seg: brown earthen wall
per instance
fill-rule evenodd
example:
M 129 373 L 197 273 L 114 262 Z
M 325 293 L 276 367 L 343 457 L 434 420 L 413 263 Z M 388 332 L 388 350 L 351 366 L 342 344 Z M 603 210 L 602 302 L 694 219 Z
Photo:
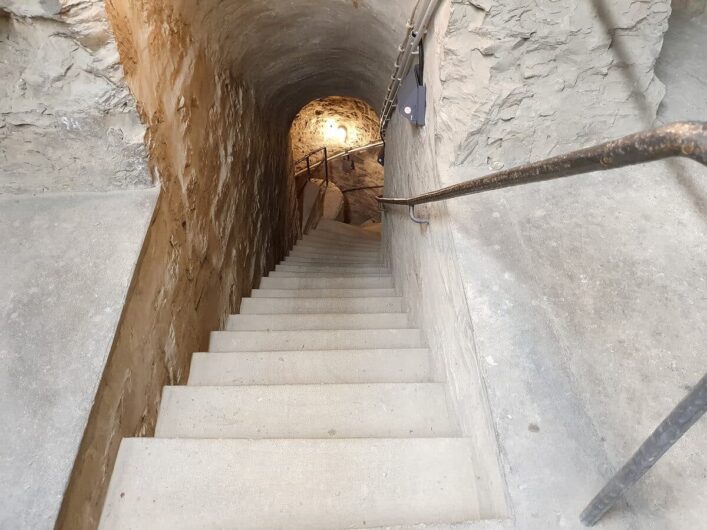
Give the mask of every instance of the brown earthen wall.
M 241 299 L 289 248 L 299 230 L 288 158 L 287 133 L 270 125 L 259 110 L 252 91 L 220 62 L 217 44 L 199 40 L 187 17 L 156 1 L 107 0 L 106 7 L 115 32 L 128 83 L 135 96 L 143 120 L 147 124 L 150 165 L 161 184 L 161 193 L 130 292 L 114 346 L 98 392 L 57 527 L 73 530 L 96 527 L 121 438 L 132 436 L 148 436 L 153 433 L 163 385 L 185 383 L 192 352 L 207 349 L 209 332 L 220 327 L 227 313 L 237 310 Z

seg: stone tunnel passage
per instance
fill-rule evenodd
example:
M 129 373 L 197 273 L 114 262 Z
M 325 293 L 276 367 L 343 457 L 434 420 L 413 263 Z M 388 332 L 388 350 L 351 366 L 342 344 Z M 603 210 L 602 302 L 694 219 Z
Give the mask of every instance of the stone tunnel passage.
M 3 423 L 15 429 L 0 462 L 10 493 L 0 500 L 0 518 L 28 528 L 95 528 L 121 438 L 152 435 L 162 386 L 186 382 L 191 354 L 205 348 L 209 337 L 299 236 L 299 215 L 291 173 L 289 124 L 307 103 L 331 96 L 355 98 L 379 109 L 414 0 L 200 0 L 0 0 L 0 158 L 0 192 L 27 196 L 3 200 L 0 231 L 24 246 L 0 275 L 24 307 L 26 327 L 9 320 L 11 362 L 31 376 L 3 378 L 3 405 L 19 412 Z M 440 376 L 448 380 L 464 432 L 479 439 L 486 457 L 498 436 L 516 528 L 551 528 L 575 520 L 578 510 L 678 399 L 702 360 L 693 344 L 704 344 L 703 254 L 704 194 L 693 166 L 684 169 L 698 199 L 688 203 L 674 190 L 657 164 L 642 175 L 656 193 L 644 194 L 631 172 L 607 174 L 596 183 L 573 181 L 466 198 L 427 208 L 432 223 L 427 229 L 411 223 L 401 208 L 386 213 L 385 253 L 395 257 L 395 286 L 410 299 L 413 318 L 423 324 Z M 524 0 L 496 2 L 445 2 L 426 44 L 426 75 L 431 99 L 425 131 L 413 130 L 396 115 L 390 125 L 386 186 L 390 194 L 410 194 L 562 152 L 639 130 L 635 110 L 648 100 L 651 117 L 662 96 L 660 80 L 669 84 L 660 119 L 704 119 L 695 77 L 705 71 L 694 36 L 706 36 L 704 0 L 603 1 L 612 16 L 596 17 L 591 3 L 560 0 L 529 7 Z M 690 518 L 695 529 L 704 518 L 703 459 L 698 459 L 704 424 L 653 471 L 629 503 L 642 519 L 619 518 L 615 526 L 645 527 Z M 494 424 L 481 429 L 487 409 L 476 375 L 483 374 Z M 668 11 L 691 3 L 697 11 L 684 13 L 685 29 Z M 46 264 L 63 275 L 69 267 L 73 283 L 54 282 Z M 478 472 L 501 481 L 490 457 Z M 658 66 L 658 80 L 652 71 L 666 27 L 670 27 Z M 10 225 L 12 209 L 21 227 L 42 232 L 42 238 Z M 637 404 L 651 404 L 636 417 L 629 412 Z M 64 244 L 67 232 L 83 244 Z M 78 311 L 81 298 L 90 299 L 88 310 Z M 631 57 L 617 55 L 623 41 Z M 685 84 L 699 97 L 686 97 Z M 626 430 L 626 417 L 638 420 Z
M 379 141 L 379 117 L 373 108 L 363 100 L 347 97 L 331 96 L 312 101 L 298 112 L 290 128 L 290 138 L 294 160 L 299 161 L 306 155 L 325 146 L 329 157 L 357 147 L 362 147 Z M 380 222 L 380 212 L 375 198 L 382 193 L 384 178 L 383 167 L 376 161 L 381 148 L 377 147 L 332 160 L 328 169 L 331 183 L 338 188 L 342 203 L 340 214 L 335 218 L 355 225 Z M 319 179 L 324 178 L 324 166 L 320 165 L 311 170 L 312 177 Z M 323 153 L 319 152 L 310 158 L 310 165 L 323 161 Z M 307 169 L 306 161 L 295 164 L 295 169 L 298 173 Z M 300 175 L 300 180 L 309 178 L 306 172 Z M 297 189 L 302 185 L 298 181 Z
M 99 386 L 59 516 L 58 528 L 95 528 L 121 438 L 153 434 L 162 386 L 186 382 L 192 352 L 206 349 L 210 330 L 220 329 L 227 314 L 238 310 L 241 300 L 288 251 L 300 233 L 300 213 L 292 170 L 289 128 L 298 111 L 314 100 L 331 96 L 355 98 L 377 109 L 382 104 L 389 77 L 414 1 L 369 2 L 358 0 L 304 0 L 296 2 L 155 0 L 149 2 L 106 0 L 105 7 L 125 78 L 145 128 L 150 171 L 161 190 L 119 328 Z M 98 0 L 93 1 L 97 13 L 102 12 Z

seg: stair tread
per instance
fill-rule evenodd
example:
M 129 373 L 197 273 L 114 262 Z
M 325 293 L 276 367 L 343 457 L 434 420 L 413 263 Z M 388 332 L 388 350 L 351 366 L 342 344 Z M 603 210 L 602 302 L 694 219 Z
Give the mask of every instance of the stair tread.
M 305 278 L 286 278 L 266 277 L 261 279 L 260 288 L 389 288 L 393 287 L 393 279 L 389 276 L 369 276 L 365 277 L 325 278 L 326 277 Z
M 303 314 L 299 313 L 281 314 L 243 314 L 229 315 L 224 331 L 285 330 L 303 330 L 352 329 L 399 328 L 408 328 L 410 324 L 407 313 L 389 313 L 317 313 Z
M 309 264 L 291 264 L 285 263 L 276 265 L 275 271 L 311 272 L 334 272 L 347 274 L 350 273 L 369 273 L 385 275 L 391 275 L 390 269 L 381 266 L 359 265 L 331 265 Z
M 298 246 L 309 244 L 348 249 L 380 249 L 381 245 L 379 241 L 355 239 L 338 236 L 333 234 L 317 233 L 306 235 L 299 241 L 295 245 Z
M 408 349 L 336 350 L 314 350 L 306 351 L 195 353 L 192 357 L 188 385 L 292 384 L 345 383 L 430 382 L 431 374 L 429 351 L 423 348 Z
M 251 298 L 360 298 L 383 297 L 393 298 L 397 296 L 395 290 L 391 288 L 369 289 L 338 289 L 334 288 L 328 289 L 280 289 L 262 288 L 260 289 L 254 289 L 251 293 Z
M 470 441 L 461 438 L 409 439 L 250 440 L 164 439 L 130 438 L 122 441 L 100 524 L 100 530 L 144 528 L 147 520 L 151 529 L 196 528 L 307 529 L 312 530 L 403 525 L 407 524 L 460 522 L 479 518 L 477 483 L 472 462 L 474 450 Z
M 157 438 L 338 438 L 448 437 L 460 434 L 448 414 L 443 385 L 438 383 L 388 383 L 384 384 L 319 384 L 297 385 L 215 386 L 164 386 L 155 434 Z
M 376 271 L 346 272 L 335 271 L 327 272 L 315 272 L 293 271 L 281 271 L 278 270 L 269 272 L 267 277 L 272 278 L 331 278 L 344 279 L 367 278 L 391 278 L 391 273 L 387 270 Z
M 311 298 L 300 297 L 284 298 L 267 298 L 263 297 L 253 298 L 245 298 L 241 300 L 240 314 L 283 314 L 296 313 L 309 314 L 332 313 L 370 313 L 401 312 L 403 304 L 402 297 L 373 297 L 369 298 L 359 297 L 324 298 L 319 297 Z
M 398 329 L 331 330 L 271 331 L 219 331 L 211 332 L 209 347 L 209 351 L 263 351 L 341 349 L 409 348 L 425 346 L 421 331 L 413 328 L 400 328 Z

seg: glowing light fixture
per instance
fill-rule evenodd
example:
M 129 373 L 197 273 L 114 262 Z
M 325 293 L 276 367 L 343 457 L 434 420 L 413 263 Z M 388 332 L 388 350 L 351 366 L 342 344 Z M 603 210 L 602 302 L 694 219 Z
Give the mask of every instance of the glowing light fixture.
M 326 121 L 324 128 L 324 136 L 325 140 L 330 141 L 337 141 L 340 143 L 346 143 L 348 136 L 348 131 L 346 127 L 342 125 L 338 125 L 334 119 L 330 119 Z

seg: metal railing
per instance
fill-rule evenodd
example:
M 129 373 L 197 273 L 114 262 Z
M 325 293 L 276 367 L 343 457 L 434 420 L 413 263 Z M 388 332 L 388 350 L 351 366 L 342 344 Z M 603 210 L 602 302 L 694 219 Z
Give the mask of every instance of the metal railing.
M 329 178 L 329 163 L 330 159 L 328 156 L 328 150 L 326 146 L 323 146 L 312 151 L 294 162 L 295 167 L 302 162 L 306 162 L 306 167 L 302 170 L 298 172 L 295 172 L 295 178 L 305 172 L 308 174 L 308 179 L 311 179 L 312 175 L 312 170 L 322 164 L 324 164 L 325 184 L 328 188 Z M 311 163 L 311 157 L 321 152 L 323 153 L 323 158 L 314 164 Z
M 399 47 L 399 51 L 383 105 L 380 120 L 380 135 L 383 139 L 393 111 L 396 107 L 396 101 L 401 82 L 407 73 L 412 63 L 413 56 L 417 54 L 418 47 L 427 30 L 428 25 L 436 8 L 441 0 L 418 0 L 407 26 L 407 33 L 403 42 Z
M 651 130 L 637 133 L 591 147 L 570 152 L 562 155 L 500 171 L 482 177 L 407 198 L 378 197 L 378 201 L 383 204 L 407 205 L 410 209 L 410 216 L 417 222 L 422 222 L 414 216 L 414 206 L 482 192 L 587 173 L 599 170 L 606 170 L 673 157 L 688 157 L 707 166 L 707 122 L 677 122 Z
M 673 157 L 686 157 L 707 166 L 707 122 L 677 122 L 655 129 L 630 135 L 592 147 L 571 152 L 541 161 L 527 164 L 409 198 L 377 197 L 380 204 L 407 205 L 412 220 L 419 223 L 428 222 L 415 217 L 414 206 L 497 189 L 577 175 L 595 171 L 613 169 Z M 588 526 L 596 524 L 624 493 L 627 489 L 640 479 L 657 461 L 707 410 L 707 373 L 702 378 L 645 441 L 622 468 L 615 474 L 587 506 L 580 516 L 582 523 Z
M 313 151 L 304 157 L 294 162 L 295 167 L 299 164 L 307 159 L 307 167 L 295 172 L 295 177 L 296 177 L 306 172 L 311 176 L 311 171 L 315 169 L 325 161 L 326 159 L 327 163 L 348 155 L 354 154 L 360 152 L 378 147 L 382 147 L 385 143 L 382 141 L 377 141 L 366 145 L 346 150 L 341 151 L 329 157 L 326 156 L 327 152 L 325 147 L 323 147 Z M 308 158 L 309 157 L 324 149 L 326 158 L 311 164 Z

